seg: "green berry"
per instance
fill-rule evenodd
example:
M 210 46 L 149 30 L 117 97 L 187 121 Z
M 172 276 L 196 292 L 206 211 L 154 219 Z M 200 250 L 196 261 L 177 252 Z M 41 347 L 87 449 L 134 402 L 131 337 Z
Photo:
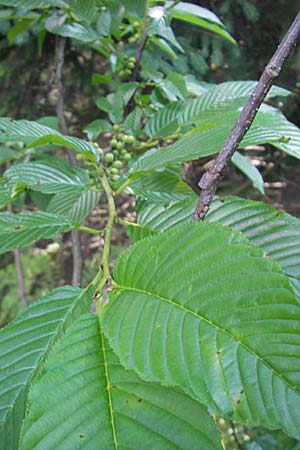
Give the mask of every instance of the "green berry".
M 132 144 L 135 142 L 135 138 L 131 135 L 127 135 L 126 138 L 126 139 L 125 143 Z
M 106 153 L 104 158 L 106 163 L 109 164 L 113 162 L 114 160 L 114 155 L 111 153 Z
M 98 146 L 97 150 L 100 156 L 102 157 L 104 152 L 102 148 Z
M 136 42 L 135 39 L 134 35 L 133 37 L 132 35 L 130 38 L 129 36 L 128 42 L 131 44 Z
M 134 57 L 130 57 L 128 60 L 129 64 L 131 62 L 132 63 L 136 63 L 136 58 Z
M 126 149 L 124 148 L 123 148 L 120 153 L 122 156 L 123 156 L 128 153 Z
M 132 74 L 132 70 L 129 69 L 125 69 L 124 72 L 125 76 L 128 77 Z
M 119 77 L 122 78 L 125 76 L 125 70 L 120 70 L 118 73 Z
M 139 28 L 140 24 L 140 22 L 136 21 L 133 22 L 133 27 L 135 28 Z
M 117 168 L 112 167 L 110 170 L 110 173 L 113 174 L 118 174 L 118 172 L 119 172 Z
M 113 162 L 112 167 L 118 169 L 120 169 L 124 166 L 123 165 L 122 161 L 118 160 L 117 160 Z
M 114 180 L 115 182 L 119 180 L 120 178 L 120 176 L 116 174 L 114 174 L 114 176 L 113 174 L 111 178 L 113 182 Z
M 127 152 L 125 153 L 123 157 L 126 162 L 130 160 L 131 158 L 131 154 Z
M 110 141 L 111 147 L 116 147 L 118 143 L 119 142 L 115 139 L 113 139 Z
M 134 69 L 135 65 L 135 63 L 131 62 L 129 62 L 127 66 L 129 70 L 130 69 Z
M 118 141 L 116 147 L 118 150 L 122 150 L 124 147 L 124 143 L 119 141 L 119 143 Z
M 118 124 L 114 124 L 113 126 L 113 130 L 116 131 L 117 131 L 121 128 L 120 127 Z

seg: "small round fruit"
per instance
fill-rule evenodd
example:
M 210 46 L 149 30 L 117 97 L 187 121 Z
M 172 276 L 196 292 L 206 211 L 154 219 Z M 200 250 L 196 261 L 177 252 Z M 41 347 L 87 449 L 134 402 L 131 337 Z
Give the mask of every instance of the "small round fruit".
M 135 63 L 131 62 L 129 62 L 127 66 L 129 70 L 130 69 L 134 69 L 135 65 Z
M 131 75 L 132 71 L 129 69 L 125 69 L 124 72 L 125 76 L 128 77 Z
M 119 142 L 115 139 L 113 139 L 110 141 L 111 147 L 116 147 L 118 143 Z
M 120 70 L 118 73 L 119 77 L 122 78 L 125 76 L 125 70 Z
M 130 160 L 131 158 L 131 154 L 127 152 L 126 152 L 123 157 L 126 162 Z
M 112 167 L 110 170 L 110 173 L 114 175 L 114 174 L 118 174 L 119 172 L 117 168 Z
M 134 57 L 129 57 L 128 61 L 129 63 L 132 62 L 132 63 L 136 63 L 136 58 Z
M 133 22 L 133 27 L 135 28 L 139 28 L 140 24 L 140 22 L 136 21 Z
M 118 140 L 116 147 L 119 151 L 120 150 L 124 148 L 124 143 L 119 141 Z
M 136 141 L 135 140 L 134 136 L 130 135 L 128 135 L 127 138 L 126 143 L 131 144 L 132 144 Z
M 113 130 L 116 131 L 118 131 L 120 128 L 119 124 L 114 124 L 113 126 Z
M 116 174 L 114 174 L 114 176 L 113 174 L 111 178 L 113 182 L 114 180 L 115 182 L 119 180 L 120 178 L 120 176 Z
M 114 160 L 114 155 L 111 153 L 106 153 L 104 158 L 106 163 L 109 164 L 113 162 Z
M 135 43 L 135 37 L 134 36 L 130 36 L 128 40 L 128 41 L 130 44 Z
M 98 146 L 97 150 L 100 156 L 102 157 L 104 152 L 102 148 Z
M 122 161 L 118 160 L 117 160 L 113 162 L 112 167 L 118 169 L 120 169 L 124 166 L 123 165 Z

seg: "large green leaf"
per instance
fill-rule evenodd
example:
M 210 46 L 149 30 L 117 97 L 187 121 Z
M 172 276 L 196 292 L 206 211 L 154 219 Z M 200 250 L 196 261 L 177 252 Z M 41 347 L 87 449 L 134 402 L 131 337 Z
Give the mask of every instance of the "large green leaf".
M 21 163 L 10 167 L 4 174 L 4 176 L 8 182 L 13 183 L 22 182 L 26 184 L 30 189 L 48 194 L 54 194 L 68 192 L 72 189 L 76 190 L 77 189 L 83 190 L 86 186 L 85 181 L 81 175 L 81 169 L 77 168 L 75 172 L 68 168 L 62 159 L 60 165 L 55 165 L 49 161 L 49 163 L 41 162 L 37 162 Z
M 92 292 L 66 286 L 55 290 L 30 306 L 27 310 L 10 324 L 0 331 L 0 356 L 1 360 L 0 377 L 0 448 L 4 450 L 19 450 L 19 436 L 22 422 L 24 415 L 28 388 L 31 381 L 41 368 L 43 362 L 56 341 L 70 324 L 82 314 L 90 310 Z
M 278 262 L 291 281 L 297 295 L 300 299 L 300 220 L 288 214 L 277 210 L 273 207 L 262 202 L 247 200 L 236 197 L 225 197 L 222 201 L 215 198 L 206 217 L 206 221 L 218 221 L 243 233 L 249 240 L 252 245 L 259 246 L 271 258 Z M 148 201 L 138 202 L 138 223 L 147 229 L 138 231 L 142 235 L 148 235 L 152 233 L 166 230 L 173 226 L 190 221 L 194 211 L 197 199 L 197 195 L 193 195 L 188 199 L 178 202 L 173 202 L 167 205 L 159 204 Z
M 22 7 L 28 9 L 40 8 L 40 9 L 52 7 L 68 7 L 67 2 L 66 2 L 62 0 L 0 0 L 0 5 L 3 6 L 15 7 L 16 8 Z
M 187 134 L 174 143 L 164 148 L 154 151 L 153 149 L 145 153 L 131 168 L 131 173 L 152 171 L 160 169 L 169 163 L 175 163 L 187 161 L 214 154 L 220 151 L 235 122 L 239 113 L 238 109 L 230 107 L 208 112 L 203 112 L 198 117 L 193 119 L 198 121 L 198 127 L 191 133 Z M 274 109 L 264 110 L 258 113 L 252 125 L 239 145 L 240 148 L 258 144 L 270 144 L 299 159 L 300 159 L 300 131 L 298 127 L 290 122 L 280 113 L 274 113 Z
M 102 323 L 110 344 L 126 368 L 135 370 L 142 378 L 181 387 L 190 395 L 224 415 L 252 426 L 261 425 L 271 428 L 280 428 L 292 436 L 300 439 L 300 308 L 288 279 L 271 259 L 266 259 L 260 249 L 248 245 L 242 234 L 218 224 L 206 223 L 194 223 L 175 227 L 165 232 L 145 239 L 126 250 L 118 260 L 114 272 L 116 287 L 110 295 L 110 301 L 102 313 Z
M 70 192 L 65 192 L 64 195 L 56 194 L 50 201 L 47 208 L 48 212 L 62 215 L 66 215 L 70 219 L 73 224 L 81 224 L 88 215 L 92 209 L 96 206 L 99 201 L 100 197 L 100 193 L 95 191 L 87 190 L 82 191 L 70 190 Z
M 177 176 L 169 172 L 161 172 L 153 173 L 147 176 L 144 176 L 135 181 L 130 185 L 130 189 L 137 197 L 141 197 L 155 201 L 160 203 L 164 203 L 172 201 L 181 200 L 185 198 L 190 198 L 193 192 L 190 187 Z
M 99 160 L 99 153 L 92 144 L 82 139 L 63 135 L 56 130 L 47 126 L 41 124 L 37 122 L 24 120 L 12 120 L 5 118 L 0 118 L 0 129 L 2 133 L 0 131 L 0 142 L 15 141 L 22 141 L 28 144 L 27 148 L 37 147 L 49 144 L 52 144 L 66 147 L 80 153 L 84 153 L 93 160 Z
M 263 178 L 261 174 L 257 168 L 244 156 L 240 153 L 239 152 L 235 152 L 232 157 L 231 161 L 238 169 L 244 173 L 258 190 L 263 194 L 265 193 L 264 190 L 264 183 Z
M 236 43 L 232 36 L 225 30 L 224 26 L 217 16 L 213 13 L 207 9 L 191 3 L 185 2 L 179 2 L 171 9 L 171 13 L 173 18 L 187 22 L 194 25 L 198 26 L 207 31 L 221 36 L 231 42 Z M 168 5 L 171 6 L 173 2 L 167 2 Z
M 34 242 L 42 238 L 52 238 L 61 233 L 68 231 L 73 228 L 72 222 L 66 217 L 62 215 L 52 214 L 44 212 L 23 212 L 19 213 L 5 212 L 0 212 L 0 254 L 16 248 L 20 248 L 29 246 Z
M 193 123 L 201 113 L 205 112 L 229 105 L 238 100 L 242 100 L 241 104 L 245 103 L 247 98 L 250 96 L 256 85 L 256 81 L 232 81 L 210 86 L 199 97 L 182 102 L 172 102 L 160 110 L 146 123 L 145 130 L 148 135 L 152 137 L 159 136 L 163 136 L 163 130 L 176 120 L 181 127 L 189 123 Z M 268 94 L 267 98 L 279 96 L 286 96 L 290 95 L 290 91 L 274 85 Z
M 158 384 L 144 382 L 131 371 L 127 371 L 122 367 L 104 339 L 96 316 L 88 314 L 78 320 L 60 341 L 46 363 L 38 380 L 34 383 L 29 395 L 29 413 L 24 422 L 20 450 L 44 449 L 51 450 L 81 449 L 98 450 L 127 449 L 162 449 L 167 450 L 184 449 L 189 450 L 202 448 L 208 450 L 221 450 L 220 435 L 206 409 L 177 390 L 167 388 Z

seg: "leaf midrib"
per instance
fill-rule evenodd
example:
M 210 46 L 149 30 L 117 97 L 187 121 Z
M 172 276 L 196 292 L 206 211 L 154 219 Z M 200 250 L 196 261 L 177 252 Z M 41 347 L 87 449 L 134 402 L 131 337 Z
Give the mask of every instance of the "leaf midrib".
M 223 333 L 243 347 L 245 350 L 253 355 L 266 367 L 278 377 L 293 391 L 300 397 L 300 393 L 297 388 L 297 387 L 292 385 L 289 380 L 288 380 L 281 374 L 270 364 L 263 359 L 262 357 L 249 347 L 243 342 L 235 337 L 231 332 L 217 324 L 212 321 L 204 316 L 189 309 L 188 309 L 182 305 L 175 302 L 171 299 L 162 296 L 156 293 L 149 292 L 144 290 L 133 287 L 123 286 L 117 284 L 116 289 L 131 291 L 140 293 L 149 296 L 153 297 L 157 299 L 168 303 L 174 307 L 176 307 L 181 310 L 188 314 L 191 314 L 199 320 L 203 320 L 211 326 Z

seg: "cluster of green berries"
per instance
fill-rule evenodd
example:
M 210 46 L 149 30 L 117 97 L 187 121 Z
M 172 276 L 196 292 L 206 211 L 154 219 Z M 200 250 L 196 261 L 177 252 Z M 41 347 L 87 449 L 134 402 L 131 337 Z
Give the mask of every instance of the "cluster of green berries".
M 120 127 L 117 123 L 113 126 L 114 134 L 110 142 L 111 151 L 105 154 L 104 159 L 106 166 L 106 172 L 109 177 L 111 181 L 116 182 L 120 179 L 121 175 L 121 171 L 125 165 L 127 165 L 131 158 L 131 154 L 129 149 L 135 142 L 135 138 L 131 135 L 126 134 Z
M 118 74 L 120 78 L 125 79 L 129 78 L 131 75 L 136 63 L 136 58 L 134 57 L 129 57 L 128 59 L 127 55 L 124 55 L 122 61 L 122 66 L 119 71 Z
M 141 26 L 140 22 L 136 21 L 132 23 L 133 29 L 133 35 L 129 37 L 128 42 L 131 44 L 133 44 L 137 42 L 141 39 L 141 35 L 142 29 L 141 31 Z

